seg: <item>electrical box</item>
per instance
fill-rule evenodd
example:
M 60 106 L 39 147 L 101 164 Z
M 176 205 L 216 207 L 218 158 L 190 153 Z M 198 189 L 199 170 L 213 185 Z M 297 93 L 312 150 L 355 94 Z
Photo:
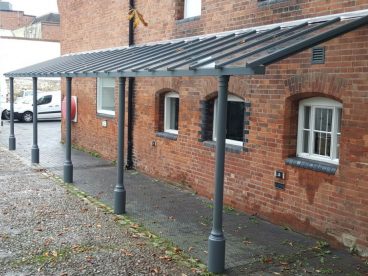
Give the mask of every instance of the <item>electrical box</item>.
M 279 182 L 275 182 L 275 188 L 280 190 L 284 190 L 285 188 L 285 184 Z
M 275 177 L 281 179 L 285 179 L 285 173 L 281 171 L 277 170 L 275 172 Z

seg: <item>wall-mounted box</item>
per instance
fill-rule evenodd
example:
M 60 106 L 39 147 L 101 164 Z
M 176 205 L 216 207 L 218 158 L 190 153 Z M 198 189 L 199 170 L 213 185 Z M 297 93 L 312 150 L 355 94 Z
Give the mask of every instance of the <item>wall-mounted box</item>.
M 273 183 L 275 184 L 275 188 L 280 190 L 284 190 L 285 188 L 285 184 L 283 183 L 277 182 Z
M 285 173 L 279 170 L 276 170 L 275 173 L 275 177 L 281 179 L 285 179 Z

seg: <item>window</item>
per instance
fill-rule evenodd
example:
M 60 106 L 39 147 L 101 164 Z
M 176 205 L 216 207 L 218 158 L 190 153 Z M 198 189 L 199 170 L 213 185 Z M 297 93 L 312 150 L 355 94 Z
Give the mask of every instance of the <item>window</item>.
M 340 139 L 341 131 L 341 124 L 342 104 L 336 101 L 326 98 L 316 97 L 300 101 L 299 106 L 298 136 L 297 155 L 301 157 L 338 164 L 339 158 Z
M 48 95 L 44 96 L 38 99 L 37 101 L 37 105 L 44 105 L 50 103 L 51 103 L 52 99 L 52 95 Z
M 185 0 L 184 7 L 184 18 L 199 16 L 201 15 L 201 0 Z
M 97 114 L 115 115 L 115 99 L 114 95 L 115 85 L 115 79 L 113 78 L 98 78 L 97 81 Z
M 179 111 L 179 97 L 178 93 L 174 92 L 170 92 L 165 95 L 164 112 L 164 131 L 167 132 L 171 133 L 178 134 Z
M 227 129 L 226 136 L 226 143 L 241 146 L 243 145 L 244 135 L 244 118 L 245 104 L 242 99 L 232 95 L 228 95 L 227 111 L 227 115 L 226 128 Z M 216 124 L 217 119 L 218 115 L 217 102 L 217 98 L 214 103 L 213 129 L 213 140 L 216 140 L 217 133 Z

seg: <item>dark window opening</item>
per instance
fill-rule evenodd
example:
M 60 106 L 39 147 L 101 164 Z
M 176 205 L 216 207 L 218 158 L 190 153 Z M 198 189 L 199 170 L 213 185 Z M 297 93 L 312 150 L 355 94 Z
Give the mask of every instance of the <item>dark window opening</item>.
M 229 101 L 227 105 L 227 128 L 226 139 L 228 139 L 238 141 L 243 141 L 244 129 L 244 102 L 235 102 Z

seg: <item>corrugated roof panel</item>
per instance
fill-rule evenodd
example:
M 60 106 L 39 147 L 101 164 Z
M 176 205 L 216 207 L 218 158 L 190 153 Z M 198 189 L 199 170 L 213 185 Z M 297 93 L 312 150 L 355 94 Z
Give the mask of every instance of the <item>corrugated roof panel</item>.
M 57 76 L 64 77 L 88 77 L 109 76 L 113 77 L 122 76 L 128 77 L 151 76 L 204 76 L 264 74 L 264 67 L 272 63 L 313 46 L 355 29 L 368 23 L 368 15 L 359 17 L 342 21 L 340 17 L 334 18 L 329 17 L 325 20 L 315 21 L 311 24 L 306 20 L 290 27 L 278 26 L 274 24 L 269 28 L 259 27 L 260 31 L 248 29 L 220 34 L 209 35 L 199 38 L 187 38 L 180 40 L 161 42 L 122 48 L 110 49 L 62 56 L 54 59 L 4 74 L 9 77 L 53 77 Z

